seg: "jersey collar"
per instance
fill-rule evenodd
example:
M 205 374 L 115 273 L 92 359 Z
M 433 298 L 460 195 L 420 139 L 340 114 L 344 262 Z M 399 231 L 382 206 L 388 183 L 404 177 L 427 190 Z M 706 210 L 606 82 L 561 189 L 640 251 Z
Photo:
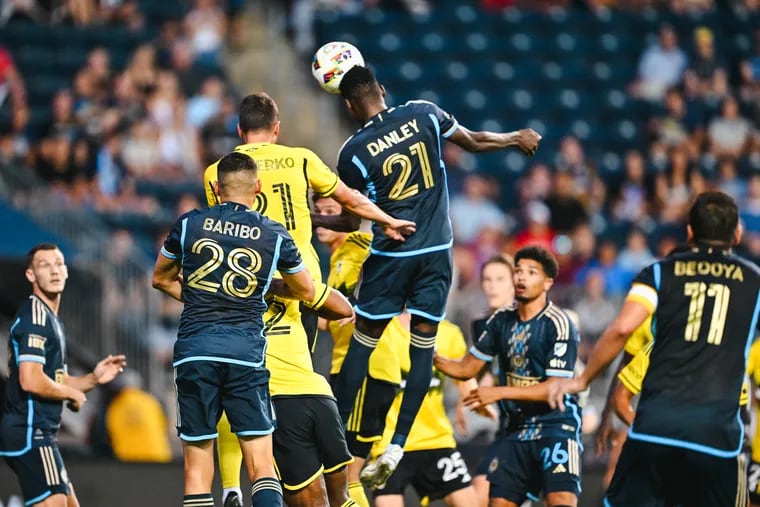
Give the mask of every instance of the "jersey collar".
M 225 206 L 229 205 L 231 207 L 236 211 L 242 209 L 246 210 L 250 210 L 250 206 L 247 206 L 243 204 L 232 201 L 226 201 L 222 203 L 221 202 L 220 206 Z

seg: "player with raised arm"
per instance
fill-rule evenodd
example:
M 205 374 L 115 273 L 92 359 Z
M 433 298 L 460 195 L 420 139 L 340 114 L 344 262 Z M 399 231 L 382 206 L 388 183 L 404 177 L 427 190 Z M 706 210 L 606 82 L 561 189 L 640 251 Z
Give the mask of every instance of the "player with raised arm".
M 174 349 L 174 362 L 178 404 L 178 433 L 183 442 L 185 469 L 184 506 L 214 506 L 211 490 L 214 472 L 213 444 L 222 410 L 227 414 L 233 432 L 237 435 L 252 488 L 251 494 L 253 507 L 282 505 L 282 490 L 275 472 L 272 456 L 272 435 L 274 424 L 269 386 L 269 371 L 264 367 L 266 343 L 263 316 L 267 309 L 265 295 L 276 270 L 297 299 L 311 301 L 315 293 L 313 281 L 292 238 L 283 226 L 251 210 L 261 186 L 255 161 L 246 154 L 232 153 L 219 160 L 217 186 L 221 204 L 202 211 L 192 210 L 179 218 L 167 237 L 157 259 L 153 277 L 153 286 L 185 304 Z
M 401 372 L 398 342 L 409 341 L 398 334 L 407 332 L 401 327 L 389 326 L 384 334 L 383 339 L 370 357 L 367 376 L 361 386 L 360 391 L 346 426 L 346 437 L 354 462 L 348 465 L 349 495 L 361 507 L 370 507 L 360 480 L 360 473 L 365 464 L 374 443 L 382 438 L 387 414 L 395 398 L 401 383 Z M 356 231 L 349 233 L 339 232 L 318 226 L 315 231 L 319 241 L 326 245 L 331 252 L 329 273 L 327 282 L 330 287 L 340 291 L 352 300 L 354 291 L 360 277 L 361 268 L 369 253 L 372 235 L 366 232 Z M 340 321 L 331 321 L 327 327 L 334 341 L 331 369 L 331 383 L 335 385 L 347 351 L 354 328 L 353 324 Z M 343 212 L 342 205 L 330 197 L 314 196 L 315 212 L 321 217 L 340 216 Z
M 541 137 L 531 129 L 508 133 L 473 132 L 459 125 L 453 117 L 431 102 L 413 101 L 390 109 L 385 102 L 385 91 L 368 68 L 355 66 L 342 77 L 340 89 L 350 114 L 363 125 L 341 148 L 337 165 L 340 176 L 350 187 L 366 193 L 385 212 L 414 221 L 418 231 L 404 242 L 400 242 L 375 225 L 370 255 L 364 264 L 357 295 L 355 330 L 338 379 L 336 394 L 342 419 L 347 421 L 358 392 L 367 373 L 369 359 L 390 319 L 406 308 L 411 315 L 410 370 L 394 436 L 384 455 L 363 470 L 363 479 L 369 486 L 380 486 L 385 482 L 403 456 L 403 447 L 413 422 L 428 388 L 432 373 L 432 357 L 438 323 L 443 317 L 452 276 L 451 251 L 453 239 L 448 210 L 448 193 L 445 168 L 441 158 L 441 140 L 447 139 L 470 151 L 487 151 L 516 146 L 529 155 L 535 153 Z
M 78 507 L 78 501 L 57 445 L 57 432 L 60 426 L 64 400 L 72 410 L 78 411 L 86 401 L 85 393 L 100 384 L 109 383 L 126 367 L 126 358 L 122 355 L 110 355 L 98 363 L 92 373 L 77 377 L 68 375 L 65 331 L 58 313 L 68 274 L 63 254 L 55 244 L 45 243 L 33 247 L 27 255 L 26 278 L 32 285 L 32 294 L 20 307 L 10 329 L 9 346 L 9 377 L 5 386 L 3 411 L 0 426 L 0 453 L 18 478 L 26 505 L 36 505 L 46 507 Z
M 748 468 L 748 483 L 750 507 L 760 507 L 760 425 L 756 424 L 755 431 L 751 444 L 751 461 Z M 747 371 L 750 378 L 755 389 L 755 395 L 752 397 L 755 408 L 755 421 L 760 421 L 760 378 L 760 340 L 755 340 L 750 350 Z
M 606 505 L 617 506 L 681 505 L 706 507 L 747 504 L 746 461 L 743 454 L 744 438 L 739 403 L 750 345 L 755 337 L 760 306 L 760 271 L 756 265 L 732 253 L 730 249 L 742 239 L 737 206 L 732 197 L 720 192 L 706 192 L 699 195 L 690 210 L 687 234 L 694 250 L 672 256 L 651 265 L 638 274 L 618 315 L 596 344 L 586 369 L 580 377 L 552 386 L 548 399 L 553 406 L 561 406 L 566 394 L 583 390 L 619 353 L 629 335 L 651 314 L 654 340 L 636 414 L 606 497 Z
M 565 378 L 573 378 L 579 338 L 576 326 L 566 313 L 548 300 L 548 292 L 558 271 L 557 262 L 549 252 L 539 247 L 527 247 L 516 252 L 514 277 L 516 308 L 497 311 L 489 320 L 483 333 L 464 358 L 457 360 L 436 356 L 435 365 L 442 372 L 455 378 L 464 379 L 472 377 L 488 362 L 499 359 L 499 387 L 478 387 L 464 400 L 467 405 L 475 409 L 498 401 L 503 427 L 495 456 L 489 467 L 490 503 L 491 507 L 517 507 L 543 490 L 547 507 L 575 507 L 580 493 L 581 423 L 580 409 L 575 396 L 568 396 L 566 402 L 570 410 L 564 412 L 550 407 L 545 403 L 550 386 Z

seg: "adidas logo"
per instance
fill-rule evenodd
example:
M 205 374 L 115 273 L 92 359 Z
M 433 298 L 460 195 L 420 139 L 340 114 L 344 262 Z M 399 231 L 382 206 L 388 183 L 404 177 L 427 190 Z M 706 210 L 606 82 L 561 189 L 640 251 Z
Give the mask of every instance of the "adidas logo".
M 564 466 L 563 464 L 559 464 L 553 471 L 552 473 L 555 474 L 559 473 L 563 473 L 567 472 L 567 470 Z
M 43 438 L 43 434 L 41 430 L 39 428 L 35 430 L 34 437 L 36 439 L 41 439 Z

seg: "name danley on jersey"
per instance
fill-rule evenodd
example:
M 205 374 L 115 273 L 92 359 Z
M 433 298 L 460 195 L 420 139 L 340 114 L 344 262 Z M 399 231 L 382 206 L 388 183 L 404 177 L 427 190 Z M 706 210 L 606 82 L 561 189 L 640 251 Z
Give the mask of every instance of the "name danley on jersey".
M 379 138 L 374 141 L 367 143 L 366 147 L 371 156 L 375 156 L 412 137 L 416 134 L 420 134 L 420 130 L 417 124 L 417 119 L 410 120 L 397 129 L 395 129 Z

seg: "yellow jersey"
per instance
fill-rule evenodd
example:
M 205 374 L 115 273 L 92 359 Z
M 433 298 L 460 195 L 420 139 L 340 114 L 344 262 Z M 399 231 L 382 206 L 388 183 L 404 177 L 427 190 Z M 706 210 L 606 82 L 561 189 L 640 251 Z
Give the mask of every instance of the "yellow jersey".
M 113 400 L 106 410 L 106 425 L 115 457 L 120 461 L 151 462 L 170 462 L 172 458 L 169 437 L 168 422 L 160 403 L 154 396 L 137 388 L 131 387 L 125 387 Z
M 760 340 L 756 340 L 751 347 L 748 360 L 748 374 L 754 383 L 757 390 L 760 385 Z M 752 461 L 756 462 L 760 462 L 760 407 L 757 400 L 760 400 L 760 395 L 756 394 L 756 415 L 755 419 L 756 423 L 756 427 L 755 434 L 752 441 Z
M 633 358 L 618 374 L 618 378 L 621 382 L 629 391 L 635 395 L 640 394 L 644 379 L 649 366 L 649 357 L 655 341 L 649 341 L 644 347 L 635 354 Z M 749 383 L 745 377 L 740 396 L 740 405 L 743 406 L 747 405 L 749 401 Z M 748 364 L 748 372 L 751 376 L 752 358 L 750 354 L 750 360 Z M 756 363 L 760 370 L 760 358 L 758 358 Z M 758 379 L 760 379 L 760 372 L 758 372 Z M 757 353 L 760 354 L 760 348 Z
M 444 384 L 445 376 L 434 368 L 430 387 L 411 428 L 404 451 L 417 451 L 456 447 L 453 429 L 445 410 L 444 401 Z M 459 327 L 444 319 L 439 325 L 435 346 L 438 353 L 445 357 L 463 357 L 467 351 L 465 339 Z M 380 455 L 388 445 L 394 433 L 402 398 L 401 391 L 396 397 L 387 414 L 385 428 L 382 439 L 374 444 L 371 453 L 373 457 Z M 410 370 L 410 360 L 408 352 L 409 333 L 395 317 L 387 328 L 405 340 L 405 353 L 401 354 L 401 368 L 405 375 Z
M 653 340 L 652 331 L 652 316 L 650 315 L 634 332 L 628 339 L 625 346 L 625 351 L 632 356 L 636 356 L 643 348 Z
M 348 234 L 342 243 L 332 254 L 330 260 L 330 270 L 327 281 L 329 286 L 343 293 L 346 297 L 351 297 L 359 279 L 362 265 L 368 255 L 372 238 L 371 234 L 357 231 Z M 397 337 L 386 329 L 377 346 L 370 357 L 368 374 L 375 379 L 399 385 L 401 381 L 401 374 L 399 366 Z M 337 321 L 329 321 L 328 327 L 334 341 L 331 374 L 338 374 L 341 368 L 349 346 L 354 329 L 352 324 L 340 326 Z
M 247 154 L 257 162 L 259 179 L 262 185 L 261 193 L 256 197 L 254 209 L 269 218 L 283 225 L 292 236 L 303 257 L 309 272 L 315 280 L 322 280 L 318 256 L 312 245 L 312 225 L 307 191 L 311 188 L 320 195 L 331 195 L 339 184 L 338 176 L 311 151 L 301 147 L 292 147 L 270 143 L 251 143 L 237 146 L 234 151 Z M 208 205 L 212 206 L 219 203 L 212 185 L 217 181 L 217 161 L 207 168 L 204 174 L 204 186 Z
M 306 334 L 301 322 L 300 306 L 298 301 L 274 297 L 269 302 L 269 308 L 264 315 L 265 331 L 267 337 L 266 366 L 270 371 L 269 387 L 271 396 L 316 395 L 333 396 L 332 390 L 324 377 L 314 371 Z

